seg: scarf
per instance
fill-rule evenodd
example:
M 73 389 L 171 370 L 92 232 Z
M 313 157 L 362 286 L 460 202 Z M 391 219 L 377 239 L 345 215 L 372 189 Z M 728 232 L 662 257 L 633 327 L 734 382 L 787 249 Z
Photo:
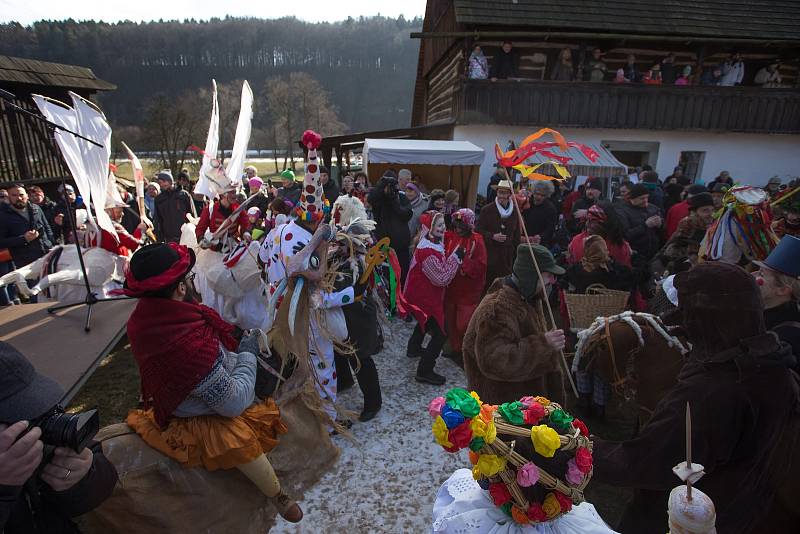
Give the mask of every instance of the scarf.
M 509 204 L 507 208 L 502 207 L 497 197 L 495 197 L 495 203 L 499 214 L 502 219 L 506 219 L 512 215 L 514 205 L 513 201 L 509 201 Z
M 237 343 L 231 334 L 234 327 L 225 321 L 212 309 L 204 305 L 161 298 L 141 298 L 128 321 L 127 331 L 133 353 L 139 367 L 143 400 L 146 408 L 153 407 L 156 421 L 163 428 L 176 408 L 209 373 L 219 356 L 220 343 L 231 352 L 237 348 Z
M 584 254 L 581 260 L 581 265 L 586 272 L 593 272 L 599 269 L 609 271 L 608 264 L 610 260 L 608 249 L 604 240 L 601 236 L 594 235 L 587 238 L 584 244 Z

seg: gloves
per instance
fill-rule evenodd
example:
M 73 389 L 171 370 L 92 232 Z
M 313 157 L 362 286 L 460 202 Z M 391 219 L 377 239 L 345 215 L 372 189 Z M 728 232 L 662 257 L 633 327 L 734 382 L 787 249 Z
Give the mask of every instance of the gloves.
M 466 253 L 465 249 L 462 247 L 458 247 L 454 252 L 457 257 L 458 257 L 459 261 L 463 261 L 464 258 Z
M 256 328 L 243 335 L 238 347 L 237 352 L 247 352 L 252 354 L 258 356 L 260 352 L 259 341 L 260 333 Z
M 358 297 L 362 295 L 367 291 L 369 284 L 369 279 L 368 279 L 363 283 L 362 283 L 358 281 L 356 283 L 353 287 L 354 287 L 354 293 L 355 297 Z

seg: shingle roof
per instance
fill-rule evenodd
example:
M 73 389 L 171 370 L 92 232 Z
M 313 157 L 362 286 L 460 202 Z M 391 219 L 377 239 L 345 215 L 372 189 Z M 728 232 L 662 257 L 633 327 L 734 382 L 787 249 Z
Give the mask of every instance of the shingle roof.
M 101 90 L 111 90 L 116 89 L 116 85 L 97 78 L 90 68 L 83 67 L 0 55 L 0 82 L 8 82 L 24 84 L 52 86 L 70 88 Z
M 554 30 L 638 34 L 643 35 L 761 39 L 783 39 L 800 40 L 800 1 L 793 0 L 492 0 L 454 0 L 457 21 L 461 24 L 475 26 L 534 27 L 539 30 Z

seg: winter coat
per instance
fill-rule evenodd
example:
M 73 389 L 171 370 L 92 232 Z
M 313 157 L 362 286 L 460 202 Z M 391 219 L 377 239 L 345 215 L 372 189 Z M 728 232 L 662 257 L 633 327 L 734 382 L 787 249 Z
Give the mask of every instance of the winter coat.
M 9 249 L 16 268 L 22 267 L 31 263 L 41 257 L 54 246 L 54 238 L 50 227 L 41 208 L 29 202 L 27 206 L 28 219 L 21 215 L 9 204 L 0 204 L 0 249 L 5 248 Z M 31 229 L 39 231 L 39 237 L 29 242 L 25 240 L 24 234 Z
M 296 206 L 299 202 L 302 190 L 302 183 L 294 182 L 291 187 L 287 188 L 286 187 L 282 187 L 278 189 L 278 197 L 287 200 L 291 202 L 293 206 Z
M 516 50 L 513 49 L 507 53 L 501 49 L 493 56 L 490 77 L 492 78 L 503 79 L 519 77 L 519 55 Z
M 800 360 L 800 307 L 796 301 L 790 301 L 780 305 L 769 309 L 765 309 L 764 314 L 766 328 L 775 332 L 778 336 L 780 340 L 790 345 L 795 356 Z M 794 367 L 795 371 L 800 371 L 800 362 Z
M 468 71 L 469 79 L 487 79 L 489 75 L 488 59 L 482 54 L 477 56 L 474 53 L 469 56 Z
M 171 189 L 162 191 L 155 199 L 156 213 L 156 221 L 155 228 L 157 237 L 161 240 L 167 242 L 179 242 L 181 235 L 181 228 L 183 224 L 187 222 L 186 215 L 192 213 L 192 200 L 189 193 L 174 187 Z
M 55 238 L 54 221 L 55 217 L 58 213 L 57 208 L 57 204 L 53 201 L 46 197 L 45 198 L 42 203 L 38 205 L 44 214 L 47 221 L 51 228 L 51 232 L 52 230 Z
M 429 200 L 428 197 L 419 193 L 417 197 L 413 202 L 409 200 L 409 205 L 412 210 L 412 216 L 408 223 L 410 235 L 413 238 L 416 234 L 419 228 L 419 220 L 421 215 L 426 211 Z
M 481 299 L 485 283 L 487 264 L 487 253 L 483 238 L 479 233 L 473 231 L 470 236 L 464 237 L 453 231 L 448 231 L 445 236 L 446 255 L 450 254 L 460 246 L 464 249 L 465 255 L 455 277 L 447 288 L 445 294 L 445 312 L 448 337 L 451 349 L 459 353 L 462 347 L 463 338 L 470 320 Z
M 566 398 L 559 352 L 551 348 L 547 343 L 544 335 L 547 330 L 541 299 L 531 303 L 524 299 L 508 278 L 495 280 L 487 294 L 475 310 L 464 337 L 463 350 L 464 367 L 469 389 L 476 391 L 484 402 L 496 404 L 517 400 L 524 396 L 540 395 L 563 405 Z
M 601 284 L 607 289 L 611 289 L 621 291 L 629 291 L 633 288 L 635 280 L 633 273 L 630 268 L 619 264 L 613 260 L 608 264 L 609 270 L 597 269 L 590 272 L 586 271 L 581 263 L 572 264 L 567 269 L 565 280 L 567 285 L 565 289 L 573 293 L 585 294 L 587 289 L 592 285 L 597 284 Z
M 517 214 L 513 212 L 507 219 L 501 219 L 496 203 L 492 202 L 482 208 L 474 230 L 482 235 L 486 246 L 488 259 L 485 289 L 491 286 L 495 279 L 509 275 L 512 269 L 517 247 L 521 239 L 521 231 Z M 492 236 L 497 233 L 504 233 L 507 237 L 506 241 L 502 243 L 495 241 Z
M 726 61 L 722 66 L 722 77 L 720 83 L 723 86 L 732 86 L 741 84 L 744 76 L 744 63 L 741 61 L 736 62 Z
M 55 492 L 42 482 L 31 480 L 23 487 L 0 486 L 0 530 L 6 534 L 76 534 L 80 532 L 77 526 L 71 519 L 86 513 L 97 507 L 110 496 L 117 482 L 117 474 L 115 468 L 103 454 L 101 444 L 93 443 L 90 447 L 94 454 L 93 463 L 88 473 L 75 485 L 63 492 Z
M 217 200 L 210 214 L 210 205 L 204 206 L 195 230 L 195 233 L 198 241 L 202 240 L 207 229 L 213 234 L 220 226 L 239 206 L 235 204 L 226 208 Z M 229 227 L 228 233 L 237 236 L 241 236 L 249 227 L 249 220 L 246 211 L 244 210 L 238 215 L 238 220 Z
M 566 64 L 560 61 L 558 61 L 554 66 L 551 75 L 551 79 L 557 81 L 574 81 L 574 70 L 572 64 Z
M 629 242 L 632 249 L 648 260 L 652 259 L 654 255 L 658 252 L 661 246 L 660 228 L 648 228 L 645 222 L 648 218 L 661 214 L 658 207 L 650 204 L 645 208 L 633 206 L 628 201 L 616 207 L 624 231 L 625 239 Z
M 324 198 L 329 201 L 331 206 L 333 205 L 340 195 L 340 189 L 337 183 L 333 179 L 329 177 L 327 183 L 323 185 Z
M 637 492 L 628 507 L 618 530 L 630 534 L 663 532 L 669 491 L 679 484 L 671 470 L 686 455 L 685 416 L 687 402 L 691 403 L 692 430 L 692 460 L 704 466 L 705 475 L 696 485 L 716 504 L 716 532 L 731 534 L 758 532 L 786 532 L 776 514 L 771 513 L 771 507 L 777 504 L 774 499 L 775 477 L 789 466 L 789 459 L 779 452 L 783 433 L 788 437 L 797 437 L 795 424 L 799 403 L 797 377 L 786 367 L 792 359 L 786 346 L 782 350 L 769 334 L 762 336 L 761 350 L 744 353 L 723 363 L 701 363 L 691 357 L 680 371 L 677 383 L 658 404 L 652 417 L 636 438 L 623 442 L 594 440 L 594 480 L 613 485 L 636 488 Z
M 682 220 L 689 215 L 689 204 L 687 199 L 678 203 L 669 208 L 667 212 L 665 226 L 665 235 L 668 240 L 677 229 L 680 222 Z
M 391 241 L 391 247 L 396 251 L 409 248 L 411 243 L 411 236 L 409 228 L 409 222 L 414 214 L 405 195 L 398 193 L 392 196 L 385 194 L 380 184 L 371 190 L 368 196 L 368 201 L 373 211 L 373 217 L 377 224 L 375 232 L 378 240 L 388 236 Z
M 539 205 L 533 203 L 526 209 L 522 213 L 523 218 L 527 232 L 530 237 L 538 235 L 542 238 L 540 244 L 548 248 L 551 246 L 553 237 L 558 219 L 558 214 L 556 208 L 549 199 L 545 199 L 543 203 Z
M 457 273 L 460 262 L 454 253 L 446 255 L 443 246 L 435 244 L 423 237 L 415 250 L 403 291 L 406 301 L 418 309 L 415 316 L 420 325 L 426 325 L 429 318 L 435 319 L 442 332 L 446 332 L 446 328 L 444 316 L 444 300 L 445 290 Z

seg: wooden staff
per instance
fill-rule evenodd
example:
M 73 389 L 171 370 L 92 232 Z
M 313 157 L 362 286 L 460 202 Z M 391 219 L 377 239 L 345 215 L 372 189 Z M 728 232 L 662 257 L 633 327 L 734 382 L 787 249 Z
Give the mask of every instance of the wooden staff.
M 521 229 L 526 241 L 527 247 L 539 278 L 544 288 L 544 284 L 541 271 L 535 256 L 524 221 L 516 196 L 513 189 L 513 182 L 510 177 L 508 171 L 505 167 L 501 167 L 507 180 L 512 183 L 512 187 L 511 196 Z M 563 349 L 560 349 L 559 352 L 566 374 L 575 397 L 578 399 L 579 395 L 564 354 Z M 559 329 L 555 321 L 553 311 L 546 294 L 544 294 L 543 298 L 554 330 Z

